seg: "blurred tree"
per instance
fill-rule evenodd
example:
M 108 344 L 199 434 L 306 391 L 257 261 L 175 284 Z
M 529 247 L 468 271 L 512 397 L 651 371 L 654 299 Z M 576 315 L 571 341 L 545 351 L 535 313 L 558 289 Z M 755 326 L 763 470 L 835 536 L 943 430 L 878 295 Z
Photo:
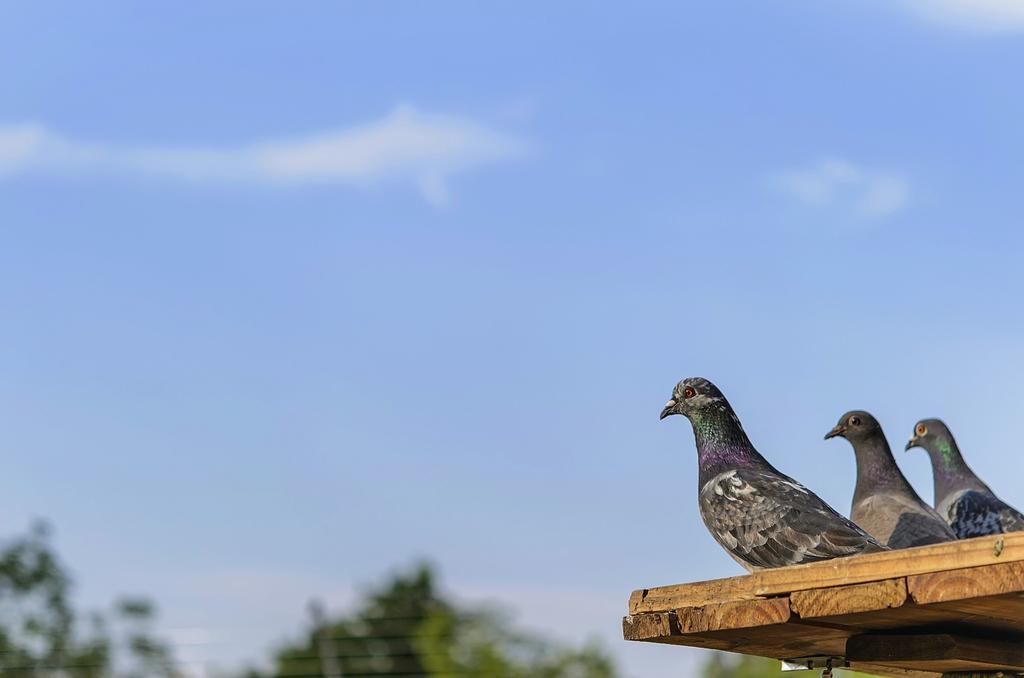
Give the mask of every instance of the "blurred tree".
M 705 663 L 702 670 L 702 678 L 785 678 L 796 675 L 803 675 L 812 676 L 818 674 L 806 673 L 785 673 L 781 671 L 781 662 L 777 660 L 751 656 L 714 652 Z M 869 675 L 843 669 L 837 670 L 833 674 L 839 678 L 873 678 Z
M 469 678 L 594 678 L 610 678 L 616 674 L 610 661 L 597 645 L 590 645 L 578 650 L 558 646 L 533 635 L 515 631 L 498 613 L 484 611 L 461 611 L 437 609 L 432 612 L 421 627 L 417 639 L 417 649 L 430 676 L 457 676 Z
M 175 676 L 168 648 L 153 638 L 149 626 L 154 614 L 152 606 L 146 601 L 134 599 L 120 601 L 107 616 L 96 614 L 87 615 L 87 629 L 83 632 L 69 600 L 70 578 L 49 544 L 49 530 L 45 524 L 37 522 L 26 535 L 16 538 L 0 550 L 0 675 L 12 678 L 36 678 L 47 675 L 56 678 L 85 678 L 119 676 L 125 678 Z
M 437 592 L 432 570 L 424 564 L 408 573 L 396 576 L 379 588 L 369 592 L 355 613 L 310 630 L 302 641 L 279 650 L 274 669 L 269 675 L 252 670 L 246 675 L 255 678 L 266 675 L 282 678 L 318 677 L 325 675 L 320 653 L 328 646 L 336 653 L 336 668 L 344 678 L 375 676 L 441 676 L 475 678 L 612 678 L 616 673 L 610 659 L 596 646 L 571 649 L 514 629 L 499 615 L 491 611 L 461 609 Z

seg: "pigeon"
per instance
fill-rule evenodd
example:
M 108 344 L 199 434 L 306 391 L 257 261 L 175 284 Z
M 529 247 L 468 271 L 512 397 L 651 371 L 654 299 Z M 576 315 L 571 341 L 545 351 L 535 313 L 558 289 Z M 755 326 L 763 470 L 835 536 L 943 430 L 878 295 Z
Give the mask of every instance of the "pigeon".
M 956 540 L 957 536 L 940 515 L 922 500 L 907 480 L 895 462 L 889 445 L 877 420 L 866 411 L 852 411 L 842 415 L 835 427 L 824 436 L 826 440 L 837 437 L 846 438 L 853 447 L 856 459 L 857 477 L 850 518 L 880 542 L 892 549 L 899 549 Z
M 1014 531 L 1024 531 L 1024 515 L 998 498 L 985 483 L 980 480 L 965 462 L 953 437 L 945 423 L 938 419 L 925 419 L 918 422 L 905 449 L 922 446 L 929 454 L 933 470 L 935 507 L 960 539 Z
M 842 516 L 800 483 L 778 471 L 754 448 L 729 403 L 717 387 L 705 378 L 687 378 L 677 384 L 659 418 L 682 414 L 689 419 L 694 433 L 698 457 L 699 485 L 698 503 L 702 519 L 716 541 L 741 565 L 750 571 L 818 561 L 887 549 L 854 523 Z

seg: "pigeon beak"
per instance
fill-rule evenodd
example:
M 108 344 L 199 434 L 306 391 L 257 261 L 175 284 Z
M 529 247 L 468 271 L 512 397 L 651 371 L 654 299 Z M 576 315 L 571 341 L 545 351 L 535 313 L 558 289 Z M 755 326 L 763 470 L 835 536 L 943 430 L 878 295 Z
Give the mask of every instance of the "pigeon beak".
M 824 436 L 824 439 L 827 440 L 845 434 L 846 430 L 845 426 L 837 425 Z
M 662 420 L 670 415 L 677 414 L 675 410 L 676 405 L 676 401 L 674 399 L 670 399 L 666 404 L 661 412 L 659 419 Z
M 919 440 L 917 436 L 914 436 L 910 438 L 905 447 L 905 451 L 909 451 L 912 448 L 918 446 Z

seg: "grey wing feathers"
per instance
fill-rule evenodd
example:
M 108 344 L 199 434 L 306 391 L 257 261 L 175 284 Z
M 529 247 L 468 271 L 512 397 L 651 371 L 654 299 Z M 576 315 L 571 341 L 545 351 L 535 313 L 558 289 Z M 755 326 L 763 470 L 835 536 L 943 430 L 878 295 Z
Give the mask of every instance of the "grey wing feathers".
M 720 474 L 705 484 L 700 493 L 701 516 L 715 539 L 737 559 L 754 568 L 769 568 L 851 555 L 865 551 L 884 550 L 875 540 L 853 523 L 833 510 L 819 498 L 797 482 L 783 476 L 757 471 L 738 469 Z
M 1013 531 L 1024 531 L 1024 515 L 990 493 L 977 490 L 968 490 L 962 494 L 950 505 L 948 519 L 950 525 L 960 539 Z
M 924 503 L 915 495 L 902 492 L 885 492 L 874 494 L 854 504 L 850 517 L 859 526 L 890 548 L 905 548 L 956 540 L 956 535 L 940 514 Z
M 950 541 L 957 539 L 955 535 L 945 523 L 937 520 L 928 514 L 909 512 L 901 513 L 887 543 L 888 547 L 897 549 L 914 547 Z

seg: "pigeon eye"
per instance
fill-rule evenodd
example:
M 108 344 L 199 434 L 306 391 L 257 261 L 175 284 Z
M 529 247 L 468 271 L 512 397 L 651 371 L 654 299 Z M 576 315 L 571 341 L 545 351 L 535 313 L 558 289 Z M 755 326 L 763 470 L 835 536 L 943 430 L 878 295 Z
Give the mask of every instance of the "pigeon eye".
M 686 387 L 683 394 L 686 399 L 692 398 L 696 395 L 696 391 L 691 387 Z
M 850 424 L 854 426 L 858 426 L 861 424 L 861 420 L 859 416 L 854 415 L 850 417 L 849 422 Z
M 920 436 L 924 436 L 927 432 L 927 427 L 923 424 L 918 424 L 915 429 L 916 435 Z

